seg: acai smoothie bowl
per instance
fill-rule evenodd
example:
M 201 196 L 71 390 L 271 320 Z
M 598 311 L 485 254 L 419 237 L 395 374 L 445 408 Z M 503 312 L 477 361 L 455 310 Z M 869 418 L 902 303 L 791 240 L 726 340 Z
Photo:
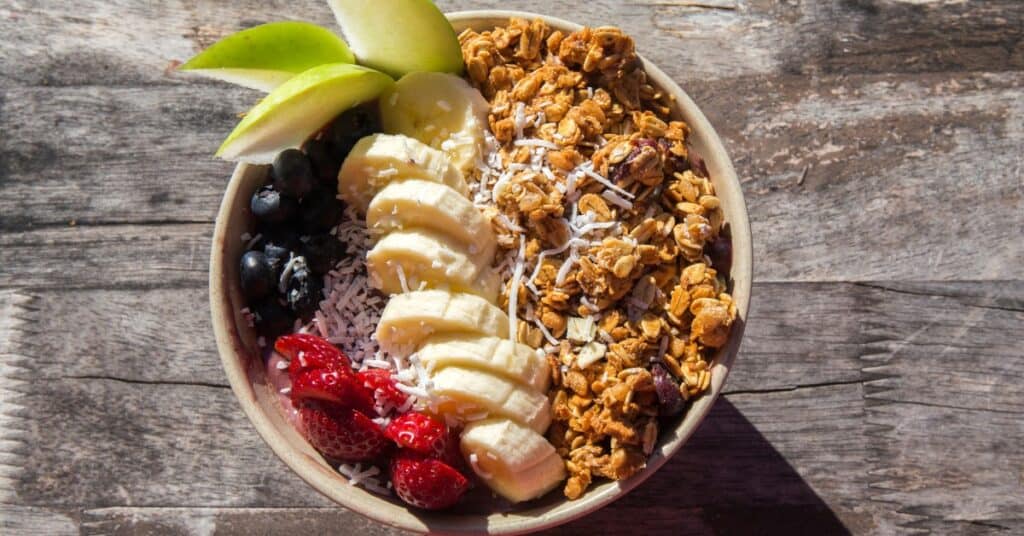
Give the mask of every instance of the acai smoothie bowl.
M 751 245 L 746 210 L 732 164 L 709 122 L 678 86 L 638 55 L 632 38 L 613 26 L 587 27 L 532 13 L 482 11 L 442 14 L 429 0 L 329 0 L 342 34 L 305 22 L 268 23 L 228 36 L 182 65 L 181 70 L 265 91 L 216 153 L 237 163 L 216 221 L 210 285 L 214 332 L 228 378 L 246 414 L 276 454 L 315 489 L 360 514 L 406 530 L 452 533 L 519 533 L 550 527 L 590 513 L 636 487 L 679 449 L 711 408 L 739 348 L 750 297 Z

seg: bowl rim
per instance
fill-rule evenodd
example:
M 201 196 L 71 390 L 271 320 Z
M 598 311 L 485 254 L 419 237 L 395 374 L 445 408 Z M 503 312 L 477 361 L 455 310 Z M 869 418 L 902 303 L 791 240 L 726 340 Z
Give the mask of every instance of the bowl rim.
M 226 188 L 216 220 L 210 260 L 210 304 L 213 329 L 220 358 L 230 385 L 244 412 L 261 437 L 287 466 L 312 487 L 333 501 L 363 516 L 393 527 L 418 532 L 465 534 L 518 534 L 551 528 L 585 516 L 620 498 L 650 477 L 678 451 L 703 421 L 720 393 L 738 352 L 748 314 L 752 276 L 752 245 L 747 207 L 731 161 L 719 137 L 703 113 L 683 90 L 659 68 L 640 56 L 649 77 L 656 85 L 675 96 L 678 110 L 684 113 L 693 133 L 703 138 L 705 161 L 716 169 L 712 179 L 721 197 L 723 187 L 728 191 L 732 215 L 727 219 L 733 238 L 733 262 L 731 274 L 738 315 L 727 344 L 715 355 L 711 385 L 707 393 L 693 403 L 675 429 L 662 431 L 658 448 L 641 472 L 624 481 L 602 483 L 575 501 L 562 500 L 538 515 L 526 516 L 537 506 L 505 514 L 471 515 L 416 513 L 347 483 L 321 459 L 316 459 L 292 445 L 270 416 L 265 413 L 248 372 L 251 359 L 238 327 L 240 309 L 237 292 L 231 292 L 232 272 L 225 264 L 227 240 L 238 239 L 228 235 L 229 222 L 238 205 L 237 200 L 245 178 L 254 167 L 243 163 L 237 165 Z M 560 18 L 523 11 L 499 10 L 471 10 L 446 13 L 455 27 L 505 21 L 513 17 L 542 20 L 552 28 L 573 31 L 583 26 Z

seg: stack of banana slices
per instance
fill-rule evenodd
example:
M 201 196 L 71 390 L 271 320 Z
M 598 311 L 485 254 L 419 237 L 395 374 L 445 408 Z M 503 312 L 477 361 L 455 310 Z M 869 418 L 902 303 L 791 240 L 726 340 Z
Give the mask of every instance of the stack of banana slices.
M 339 173 L 339 193 L 348 204 L 363 214 L 376 245 L 367 253 L 367 268 L 374 286 L 391 295 L 375 333 L 382 351 L 404 356 L 416 352 L 430 375 L 437 412 L 467 422 L 459 446 L 475 472 L 493 490 L 512 502 L 531 500 L 549 491 L 565 478 L 564 462 L 543 436 L 552 418 L 546 392 L 550 381 L 547 359 L 528 346 L 510 340 L 510 318 L 495 305 L 502 282 L 492 265 L 497 243 L 489 224 L 469 199 L 464 173 L 476 165 L 483 147 L 488 105 L 479 93 L 458 76 L 426 72 L 407 75 L 380 99 L 384 132 L 358 141 Z

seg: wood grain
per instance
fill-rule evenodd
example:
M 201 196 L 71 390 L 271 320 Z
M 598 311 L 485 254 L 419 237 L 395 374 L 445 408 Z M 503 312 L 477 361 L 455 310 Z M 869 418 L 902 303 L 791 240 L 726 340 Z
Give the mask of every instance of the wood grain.
M 61 225 L 22 233 L 0 233 L 0 261 L 3 265 L 5 279 L 0 286 L 16 286 L 20 288 L 53 287 L 58 280 L 61 288 L 145 288 L 175 286 L 202 286 L 206 284 L 213 224 L 164 223 L 159 225 L 111 225 L 93 226 Z
M 729 10 L 667 4 L 653 5 L 659 46 L 644 47 L 643 22 L 627 17 L 620 22 L 629 30 L 634 23 L 640 48 L 690 90 L 731 147 L 752 210 L 759 277 L 774 280 L 831 281 L 836 280 L 1009 279 L 1022 277 L 1020 241 L 1005 241 L 1003 231 L 1024 233 L 1024 108 L 1018 92 L 1024 77 L 1005 66 L 1019 60 L 1019 42 L 1002 63 L 972 63 L 970 73 L 959 62 L 1007 35 L 1024 24 L 1024 10 L 1019 3 L 991 4 L 980 10 L 909 8 L 884 3 L 853 8 L 817 2 L 794 8 L 745 5 Z M 138 87 L 109 87 L 102 68 L 93 82 L 7 88 L 1 102 L 0 127 L 20 135 L 0 141 L 0 182 L 7 193 L 0 201 L 0 230 L 21 231 L 37 226 L 211 221 L 231 166 L 208 156 L 257 94 L 210 81 L 182 82 L 182 76 L 150 70 L 173 84 L 138 78 Z M 848 44 L 825 47 L 827 54 L 801 58 L 799 70 L 770 62 L 771 68 L 705 72 L 669 51 L 729 53 L 730 47 L 761 50 L 819 33 Z M 943 37 L 949 55 L 914 59 L 915 76 L 894 77 L 876 66 L 859 73 L 847 63 L 831 65 L 842 53 L 863 60 L 871 42 L 882 48 L 874 57 L 895 66 L 907 64 L 908 49 L 895 49 L 891 42 L 876 42 L 878 24 L 895 27 L 913 17 L 917 34 L 934 36 L 951 21 L 974 32 Z M 210 3 L 177 7 L 170 2 L 161 23 L 184 27 L 196 20 L 228 20 L 233 7 Z M 196 47 L 238 27 L 232 25 L 181 36 L 182 46 L 132 52 L 150 54 L 161 51 L 187 57 L 190 38 Z M 105 30 L 111 6 L 95 9 L 98 20 L 77 21 L 86 37 Z M 158 62 L 124 55 L 119 82 L 133 79 L 123 71 Z M 272 16 L 274 6 L 258 4 L 244 24 Z M 155 32 L 148 19 L 123 31 Z M 24 17 L 53 17 L 57 8 L 39 9 Z M 141 166 L 138 162 L 169 154 L 159 166 Z M 105 46 L 111 36 L 81 45 L 85 49 Z M 752 56 L 733 54 L 715 65 L 736 65 L 736 59 Z M 590 17 L 597 17 L 613 8 L 600 2 Z M 329 21 L 322 9 L 311 10 L 312 20 Z M 123 16 L 139 18 L 143 12 L 125 8 Z M 946 58 L 949 65 L 920 66 Z M 760 32 L 773 36 L 750 44 Z M 992 251 L 978 262 L 976 251 Z M 853 16 L 837 17 L 845 8 Z
M 819 529 L 859 528 L 866 532 L 938 521 L 1018 523 L 1014 513 L 1022 507 L 1017 467 L 1024 461 L 1017 380 L 1024 371 L 1016 341 L 1024 313 L 1014 308 L 1024 296 L 1024 284 L 935 284 L 911 292 L 887 290 L 880 284 L 828 284 L 776 283 L 758 285 L 745 352 L 729 382 L 726 396 L 680 455 L 633 494 L 561 532 L 577 535 L 598 526 L 623 529 L 642 513 L 653 531 L 683 523 L 686 532 L 747 532 L 766 522 L 791 523 L 793 519 L 811 520 Z M 308 509 L 329 506 L 274 458 L 246 421 L 219 375 L 219 365 L 207 339 L 194 337 L 208 312 L 191 304 L 205 293 L 200 289 L 154 289 L 141 297 L 133 290 L 83 289 L 19 295 L 17 316 L 23 319 L 11 338 L 34 367 L 15 369 L 6 376 L 25 385 L 15 404 L 33 410 L 33 418 L 7 425 L 30 445 L 57 445 L 29 456 L 25 449 L 14 450 L 11 463 L 23 468 L 13 485 L 17 504 L 77 511 L 84 530 L 195 531 L 204 522 L 233 533 L 264 526 L 285 532 Z M 954 343 L 971 339 L 989 361 L 1005 363 L 998 373 L 962 370 L 964 362 L 978 355 Z M 934 318 L 958 319 L 981 310 L 984 332 L 958 334 Z M 959 502 L 959 492 L 985 497 L 995 491 L 1001 499 L 982 508 Z M 960 473 L 936 459 L 955 449 Z M 90 327 L 59 325 L 76 310 Z M 1006 307 L 976 305 L 996 294 L 1008 297 Z M 333 509 L 316 524 L 353 515 Z M 920 382 L 911 371 L 915 366 L 930 369 Z M 996 395 L 982 398 L 977 386 L 982 382 Z M 84 439 L 72 448 L 61 440 L 66 436 Z M 951 484 L 959 486 L 957 495 L 942 491 Z M 116 485 L 107 485 L 106 474 L 116 474 Z M 940 345 L 951 350 L 935 354 L 936 336 Z M 159 325 L 177 310 L 176 322 Z M 894 512 L 889 501 L 907 506 Z M 945 376 L 963 381 L 934 381 Z
M 212 338 L 198 335 L 210 332 L 206 287 L 158 288 L 138 289 L 85 288 L 62 290 L 33 290 L 31 295 L 32 311 L 26 311 L 29 321 L 21 324 L 11 343 L 32 358 L 32 373 L 50 378 L 112 379 L 143 384 L 198 384 L 215 387 L 227 387 Z M 855 383 L 862 380 L 860 349 L 867 336 L 860 326 L 885 292 L 852 285 L 799 284 L 756 284 L 758 300 L 752 306 L 751 317 L 759 320 L 749 323 L 744 341 L 743 359 L 730 376 L 726 393 L 788 390 L 831 383 Z M 13 376 L 29 377 L 24 371 Z
M 644 485 L 614 504 L 554 533 L 740 534 L 774 532 L 829 534 L 1014 534 L 1024 532 L 1024 241 L 1024 3 L 1014 0 L 975 2 L 888 0 L 767 1 L 761 0 L 543 2 L 539 0 L 440 0 L 442 9 L 526 9 L 594 25 L 616 23 L 635 37 L 640 51 L 682 84 L 718 128 L 741 175 L 755 236 L 755 288 L 746 337 L 724 397 L 682 452 Z M 258 93 L 176 74 L 172 66 L 231 31 L 287 17 L 335 26 L 324 2 L 174 0 L 157 2 L 82 0 L 72 9 L 57 0 L 20 0 L 0 5 L 0 356 L 0 534 L 160 534 L 396 533 L 327 502 L 291 473 L 258 438 L 228 389 L 210 335 L 206 280 L 213 219 L 232 166 L 209 156 Z
M 570 2 L 553 3 L 542 0 L 439 0 L 438 4 L 445 12 L 466 9 L 508 9 L 540 12 L 590 25 L 617 24 L 636 38 L 642 51 L 674 75 L 689 71 L 700 77 L 721 78 L 754 74 L 881 73 L 911 74 L 946 71 L 1012 71 L 1024 67 L 1024 48 L 1020 41 L 1024 9 L 1016 0 L 994 0 L 977 5 L 952 2 L 907 2 L 895 0 L 826 0 L 815 2 L 772 2 L 751 0 L 686 2 L 655 0 L 595 0 L 582 9 Z M 58 0 L 43 0 L 6 7 L 0 18 L 0 56 L 20 60 L 2 62 L 0 77 L 9 86 L 116 86 L 184 83 L 167 72 L 170 60 L 183 60 L 230 32 L 272 20 L 299 19 L 337 28 L 324 2 L 292 2 L 241 0 L 229 3 L 195 0 L 148 2 L 87 0 L 77 3 L 73 14 Z M 42 39 L 38 29 L 48 29 L 53 39 Z

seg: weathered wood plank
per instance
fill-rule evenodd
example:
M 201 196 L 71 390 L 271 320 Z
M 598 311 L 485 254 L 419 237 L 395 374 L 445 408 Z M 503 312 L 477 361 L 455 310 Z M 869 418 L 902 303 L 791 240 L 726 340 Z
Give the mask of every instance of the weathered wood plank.
M 913 370 L 887 370 L 884 363 L 890 347 L 908 344 L 930 358 L 936 334 L 925 331 L 908 341 L 902 333 L 884 334 L 885 329 L 920 329 L 920 319 L 943 314 L 945 319 L 931 326 L 935 333 L 955 335 L 961 320 L 982 313 L 976 333 L 983 342 L 967 350 L 947 341 L 950 358 L 970 358 L 978 366 L 971 371 L 1002 371 L 1018 352 L 1014 335 L 1024 323 L 1012 307 L 1022 304 L 1024 283 L 1016 282 L 932 284 L 926 295 L 887 291 L 874 284 L 755 284 L 753 304 L 741 354 L 727 386 L 727 392 L 792 389 L 801 386 L 851 382 L 889 376 L 944 385 L 950 382 L 927 374 L 910 374 Z M 18 351 L 31 355 L 36 369 L 50 375 L 103 376 L 146 382 L 198 382 L 223 385 L 223 378 L 210 335 L 206 288 L 200 283 L 188 288 L 156 288 L 140 293 L 131 288 L 35 289 L 32 320 L 21 328 Z M 993 295 L 1004 295 L 1007 309 L 976 307 L 974 300 L 990 300 Z M 1011 386 L 997 405 L 1009 409 L 1019 402 L 1017 388 Z M 158 356 L 165 366 L 153 367 L 151 360 L 139 360 L 139 355 Z M 866 375 L 860 370 L 866 365 L 873 368 Z M 893 380 L 879 380 L 879 387 Z
M 1024 232 L 1024 110 L 1019 89 L 1024 77 L 1018 73 L 1002 75 L 916 77 L 912 80 L 844 78 L 836 86 L 802 78 L 775 80 L 766 93 L 754 79 L 740 94 L 751 98 L 738 106 L 733 95 L 708 90 L 711 107 L 725 113 L 714 120 L 735 152 L 754 231 L 755 262 L 760 276 L 778 280 L 883 280 L 1020 279 L 1022 244 L 1005 238 Z M 963 83 L 956 97 L 946 88 Z
M 93 289 L 35 292 L 33 301 L 39 313 L 32 315 L 31 324 L 23 326 L 18 338 L 19 348 L 33 356 L 33 372 L 48 377 L 72 376 L 109 377 L 138 382 L 187 383 L 228 386 L 219 361 L 210 323 L 208 293 L 205 287 L 191 288 L 158 288 L 145 291 Z
M 114 378 L 135 382 L 176 383 L 201 383 L 207 385 L 226 385 L 212 338 L 205 286 L 192 288 L 156 288 L 145 291 L 110 289 L 33 290 L 33 310 L 16 335 L 17 351 L 32 356 L 33 370 L 15 373 L 28 381 L 32 376 Z M 856 382 L 862 379 L 859 345 L 863 340 L 860 323 L 872 313 L 879 292 L 850 285 L 760 284 L 754 286 L 756 295 L 740 358 L 727 384 L 727 392 L 739 392 L 794 389 L 800 386 Z
M 189 536 L 210 534 L 242 536 L 284 534 L 357 534 L 370 536 L 403 535 L 410 533 L 387 527 L 354 514 L 341 507 L 307 508 L 236 508 L 112 507 L 83 511 L 80 528 L 82 534 L 152 534 Z
M 769 279 L 957 279 L 970 272 L 977 279 L 1020 277 L 1019 244 L 1002 240 L 1002 230 L 1024 230 L 1020 156 L 1024 149 L 1020 72 L 963 74 L 957 41 L 971 54 L 1002 41 L 1013 58 L 1019 57 L 1021 4 L 1000 2 L 969 10 L 950 5 L 909 7 L 898 3 L 769 5 L 737 3 L 734 9 L 707 9 L 666 1 L 621 21 L 656 61 L 666 67 L 699 101 L 727 140 L 745 180 L 757 242 L 757 264 Z M 207 156 L 255 94 L 211 82 L 144 88 L 103 88 L 91 84 L 63 89 L 12 86 L 3 96 L 0 126 L 15 135 L 0 140 L 0 179 L 6 194 L 0 202 L 0 228 L 19 231 L 31 225 L 104 222 L 210 221 L 231 166 Z M 212 3 L 161 5 L 162 20 L 132 6 L 106 5 L 69 20 L 60 5 L 40 3 L 1 23 L 54 25 L 65 21 L 69 54 L 90 54 L 88 47 L 110 47 L 122 35 L 100 39 L 115 11 L 125 20 L 146 16 L 146 22 L 119 25 L 127 32 L 153 32 L 151 20 L 161 20 L 161 36 L 170 28 L 188 28 L 198 46 L 237 27 L 214 28 L 196 21 L 228 21 L 239 26 L 280 13 L 280 6 L 253 6 L 246 21 L 231 17 L 237 6 Z M 776 50 L 766 44 L 796 40 L 798 49 L 831 61 L 848 49 L 864 63 L 880 27 L 902 28 L 912 18 L 913 30 L 894 32 L 902 39 L 932 36 L 951 49 L 910 65 L 915 76 L 861 75 L 844 65 L 823 66 L 801 57 L 799 70 L 772 62 L 770 69 L 727 70 L 755 50 Z M 151 55 L 171 46 L 171 38 L 154 46 L 94 55 L 124 58 L 164 77 L 163 72 L 132 54 Z M 716 60 L 717 70 L 697 68 L 678 57 L 709 52 L 728 54 L 732 61 Z M 870 73 L 903 64 L 912 48 L 891 49 L 891 59 L 865 67 Z M 970 63 L 971 70 L 1005 71 L 1010 61 Z M 807 46 L 806 39 L 838 39 L 847 45 L 819 48 Z M 649 13 L 667 30 L 639 31 Z M 938 32 L 950 19 L 972 32 Z M 600 3 L 587 18 L 623 10 Z M 171 165 L 147 163 L 166 153 L 178 155 Z M 104 69 L 76 69 L 75 76 L 101 76 Z M 323 6 L 318 3 L 307 12 L 330 20 Z M 977 264 L 976 250 L 997 252 Z M 762 42 L 759 32 L 784 32 Z M 941 72 L 940 60 L 950 62 L 952 73 Z M 45 63 L 10 62 L 25 69 Z M 119 71 L 119 82 L 133 78 Z M 799 227 L 801 240 L 791 239 Z
M 95 380 L 54 382 L 44 396 L 27 395 L 26 404 L 40 405 L 54 415 L 38 420 L 38 433 L 58 442 L 54 449 L 37 453 L 17 488 L 20 502 L 75 509 L 160 506 L 167 504 L 201 507 L 241 507 L 306 508 L 328 504 L 285 468 L 243 421 L 228 390 L 177 386 L 148 386 Z M 650 530 L 665 530 L 680 521 L 679 510 L 693 514 L 692 527 L 751 528 L 758 517 L 740 521 L 722 515 L 752 509 L 764 519 L 780 515 L 772 507 L 793 513 L 817 512 L 814 523 L 835 530 L 842 522 L 872 525 L 872 519 L 843 505 L 841 497 L 865 488 L 862 461 L 865 447 L 861 429 L 860 387 L 855 385 L 828 389 L 808 389 L 781 393 L 737 395 L 735 405 L 723 400 L 683 452 L 637 491 L 589 520 L 566 528 L 568 534 L 592 530 L 593 522 L 623 531 L 644 511 Z M 85 515 L 86 522 L 105 523 L 100 512 Z M 90 438 L 71 448 L 67 437 Z M 293 524 L 294 517 L 285 516 L 276 523 Z M 821 450 L 835 453 L 830 457 L 819 457 Z M 356 515 L 341 511 L 346 518 L 356 519 Z M 113 512 L 114 523 L 125 522 Z M 678 481 L 694 483 L 680 488 Z M 779 419 L 781 410 L 791 417 Z
M 439 1 L 442 8 L 532 9 L 590 24 L 614 22 L 636 37 L 640 50 L 678 80 L 704 109 L 731 150 L 745 187 L 755 234 L 757 281 L 746 341 L 722 401 L 679 456 L 627 498 L 557 533 L 636 532 L 687 534 L 781 531 L 827 533 L 1014 533 L 1024 531 L 1024 390 L 1021 339 L 1024 322 L 1024 170 L 1024 3 L 1012 0 L 979 3 L 882 0 L 817 2 L 596 0 L 582 10 L 578 4 L 526 0 Z M 239 410 L 225 383 L 210 339 L 205 285 L 212 219 L 231 166 L 209 156 L 256 93 L 172 74 L 167 67 L 231 31 L 291 15 L 333 26 L 324 2 L 83 1 L 72 12 L 59 1 L 22 1 L 0 6 L 0 299 L 0 533 L 228 533 L 329 532 L 341 527 L 372 534 L 395 533 L 327 503 L 272 457 Z
M 21 331 L 33 314 L 31 296 L 8 289 L 0 291 L 0 506 L 17 503 L 17 498 L 14 491 L 23 474 L 23 455 L 29 448 L 29 442 L 33 439 L 26 433 L 30 426 L 28 411 L 19 401 L 21 394 L 28 390 L 28 383 L 21 379 L 29 369 L 26 356 L 18 353 Z M 16 517 L 31 518 L 35 516 L 34 512 L 26 511 Z M 20 524 L 21 520 L 10 522 Z M 6 520 L 0 527 L 4 527 Z
M 32 390 L 18 399 L 22 406 L 33 409 L 27 449 L 14 453 L 24 469 L 14 490 L 21 505 L 102 507 L 123 505 L 242 506 L 325 506 L 330 503 L 311 490 L 276 458 L 241 413 L 230 389 L 195 385 L 152 385 L 104 379 L 89 380 L 52 378 L 32 383 Z
M 540 0 L 442 0 L 437 3 L 445 12 L 463 9 L 513 9 L 540 12 L 592 25 L 616 24 L 636 36 L 642 51 L 677 74 L 692 72 L 703 78 L 772 73 L 911 73 L 941 71 L 1011 70 L 1024 68 L 1024 48 L 1020 43 L 1024 9 L 1014 0 L 991 1 L 980 4 L 899 2 L 887 0 L 784 3 L 741 0 L 696 2 L 641 0 L 630 2 L 595 0 L 584 9 L 573 3 L 553 3 Z M 169 2 L 85 1 L 71 14 L 60 1 L 15 2 L 0 13 L 0 57 L 20 60 L 0 62 L 0 79 L 9 85 L 138 85 L 183 83 L 166 72 L 171 60 L 182 60 L 230 32 L 272 20 L 296 18 L 335 28 L 334 20 L 323 1 L 312 0 L 282 4 L 247 0 L 230 3 L 180 0 Z
M 213 228 L 213 224 L 167 224 L 161 225 L 59 226 L 13 234 L 0 233 L 0 286 L 62 288 L 134 288 L 194 286 L 205 286 L 208 278 L 208 261 Z
M 875 450 L 871 489 L 871 499 L 891 503 L 894 509 L 911 516 L 912 521 L 906 525 L 913 528 L 916 523 L 937 526 L 941 523 L 969 523 L 1020 526 L 1024 521 L 1024 488 L 1021 472 L 1024 455 L 1024 420 L 1019 412 L 1011 414 L 900 402 L 874 405 L 868 397 L 868 421 L 881 429 L 873 438 L 872 446 Z
M 1024 310 L 1024 280 L 1008 281 L 958 281 L 954 283 L 931 281 L 909 281 L 859 282 L 854 284 L 891 292 L 930 297 L 940 297 L 952 299 L 962 306 L 1001 309 L 1016 311 Z
M 651 531 L 677 526 L 685 533 L 751 530 L 764 523 L 785 524 L 804 518 L 824 532 L 844 526 L 859 533 L 912 528 L 914 523 L 987 522 L 1015 526 L 1014 508 L 1023 507 L 1012 467 L 1024 461 L 1015 379 L 1022 374 L 1016 338 L 1024 321 L 1013 307 L 1024 294 L 1024 282 L 918 284 L 915 293 L 889 291 L 876 285 L 760 284 L 746 342 L 724 398 L 682 453 L 637 492 L 563 531 L 582 534 L 596 526 L 620 527 L 644 513 Z M 302 516 L 275 511 L 239 511 L 235 508 L 308 508 L 328 505 L 272 456 L 242 415 L 228 389 L 203 384 L 223 381 L 208 337 L 202 337 L 205 310 L 182 314 L 179 321 L 167 322 L 168 310 L 204 296 L 200 289 L 157 289 L 142 298 L 129 291 L 83 289 L 70 292 L 38 292 L 31 299 L 19 294 L 21 326 L 10 340 L 34 365 L 32 369 L 13 369 L 8 379 L 23 381 L 16 405 L 33 409 L 33 426 L 18 420 L 13 429 L 26 439 L 22 448 L 7 452 L 8 462 L 21 468 L 13 488 L 18 504 L 87 509 L 81 521 L 96 531 L 184 527 L 194 518 L 242 532 L 263 524 L 284 530 Z M 940 338 L 951 351 L 934 355 L 933 339 L 976 309 L 984 312 L 972 355 Z M 962 364 L 977 352 L 986 356 L 992 374 L 1001 374 L 987 399 L 976 390 L 978 377 L 964 376 L 962 382 L 917 381 L 920 369 L 927 368 L 926 379 L 962 375 Z M 72 310 L 95 320 L 94 328 L 60 327 Z M 977 497 L 974 506 L 949 506 L 961 493 L 942 495 L 951 486 Z M 152 510 L 168 505 L 218 508 L 192 517 L 184 510 Z M 940 463 L 952 448 L 965 471 L 954 471 Z M 1007 296 L 1006 307 L 977 306 L 997 295 Z M 926 312 L 948 310 L 945 321 L 933 324 Z M 861 356 L 856 350 L 861 336 L 875 352 Z M 881 380 L 876 365 L 884 358 L 888 368 Z M 71 341 L 71 329 L 92 334 Z M 969 402 L 944 407 L 941 398 Z M 948 425 L 951 433 L 935 434 L 931 429 Z M 886 344 L 897 338 L 906 342 L 897 349 Z M 115 473 L 117 486 L 104 484 Z M 696 483 L 680 490 L 679 481 Z
M 858 510 L 830 508 L 816 489 L 803 480 L 783 457 L 800 443 L 793 436 L 805 437 L 807 422 L 827 422 L 836 427 L 829 446 L 818 444 L 822 448 L 864 449 L 855 427 L 838 427 L 857 411 L 851 403 L 860 398 L 858 387 L 845 387 L 840 394 L 782 393 L 758 398 L 747 395 L 735 406 L 726 400 L 717 405 L 709 418 L 682 452 L 649 481 L 623 499 L 581 520 L 551 532 L 558 534 L 592 534 L 596 526 L 604 533 L 702 534 L 715 533 L 748 533 L 769 524 L 780 529 L 801 527 L 817 534 L 840 534 L 848 528 L 870 529 L 877 525 L 871 517 L 881 512 L 862 507 Z M 287 532 L 300 519 L 309 527 L 331 527 L 352 522 L 353 515 L 339 509 L 205 509 L 133 508 L 117 507 L 83 512 L 83 529 L 107 532 L 116 527 L 129 531 L 168 530 L 181 534 L 195 522 L 228 534 Z M 767 432 L 748 421 L 747 410 L 739 406 L 762 406 L 763 417 L 774 406 L 795 405 L 807 411 L 805 422 L 774 423 Z M 852 464 L 837 471 L 853 480 L 864 480 L 859 468 Z M 770 443 L 771 437 L 789 437 L 795 440 L 778 449 Z
M 0 504 L 0 532 L 7 534 L 12 534 L 28 536 L 61 536 L 79 534 L 80 523 L 63 512 L 53 509 Z
M 1024 350 L 1019 339 L 1024 332 L 1024 282 L 1009 282 L 984 285 L 923 283 L 908 285 L 871 284 L 883 293 L 877 302 L 886 312 L 864 319 L 865 332 L 870 342 L 864 346 L 865 375 L 877 378 L 865 384 L 866 421 L 872 426 L 873 469 L 872 478 L 873 500 L 888 502 L 911 519 L 904 528 L 965 532 L 995 529 L 1012 531 L 1024 525 L 1024 483 L 1021 472 L 1024 455 L 1024 408 Z
M 879 379 L 871 381 L 868 392 L 872 400 L 891 401 L 983 412 L 996 412 L 1008 415 L 1024 415 L 1024 351 L 1020 338 L 1024 331 L 1024 308 L 1014 309 L 972 305 L 955 305 L 954 298 L 938 295 L 895 293 L 883 291 L 889 295 L 880 297 L 879 304 L 885 308 L 891 298 L 902 307 L 888 307 L 885 314 L 873 315 L 863 320 L 869 343 L 864 346 L 865 374 Z M 1020 292 L 1020 283 L 1012 285 L 1000 285 L 996 288 Z
M 831 280 L 1010 279 L 1024 277 L 1021 242 L 1005 239 L 1006 233 L 1024 233 L 1024 111 L 1021 74 L 971 76 L 939 75 L 895 83 L 879 77 L 838 77 L 811 82 L 803 78 L 778 79 L 773 83 L 784 97 L 781 101 L 758 90 L 761 79 L 733 79 L 722 93 L 717 84 L 698 80 L 691 87 L 731 146 L 744 181 L 755 237 L 755 255 L 760 279 L 814 281 Z M 16 135 L 0 140 L 0 179 L 6 194 L 0 201 L 0 230 L 28 232 L 35 225 L 212 221 L 231 167 L 208 156 L 249 100 L 242 90 L 201 86 L 182 88 L 117 89 L 95 88 L 10 90 L 0 111 L 0 126 Z M 68 110 L 106 108 L 113 120 L 98 122 L 93 115 Z M 168 153 L 180 156 L 171 161 L 157 157 Z
M 45 225 L 129 222 L 212 222 L 234 165 L 213 158 L 212 153 L 237 119 L 237 114 L 257 100 L 250 92 L 235 88 L 211 88 L 186 95 L 163 88 L 119 88 L 87 87 L 70 89 L 40 88 L 0 92 L 0 126 L 7 135 L 0 139 L 0 180 L 6 197 L 0 209 L 0 230 L 27 229 L 34 225 Z

